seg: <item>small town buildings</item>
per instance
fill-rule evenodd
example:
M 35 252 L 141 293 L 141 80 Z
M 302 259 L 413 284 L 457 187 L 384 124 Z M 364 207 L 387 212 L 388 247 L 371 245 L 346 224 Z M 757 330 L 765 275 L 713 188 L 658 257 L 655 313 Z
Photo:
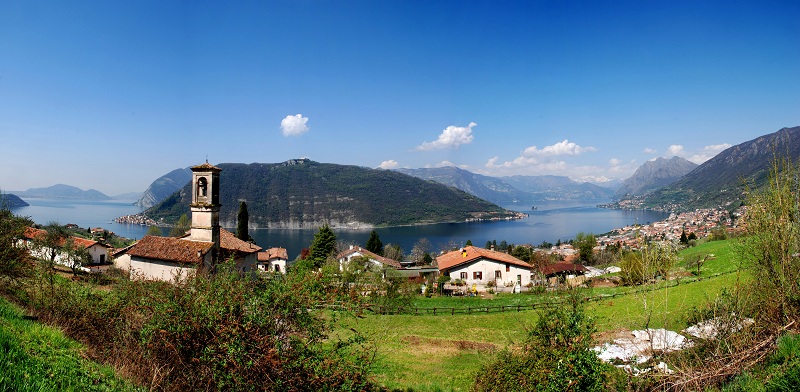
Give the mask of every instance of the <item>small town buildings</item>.
M 106 264 L 109 260 L 109 252 L 110 246 L 97 241 L 72 236 L 69 238 L 75 246 L 86 250 L 91 258 L 90 264 Z M 48 235 L 45 230 L 30 227 L 26 227 L 24 234 L 24 240 L 32 255 L 35 257 L 43 259 L 49 259 L 48 250 L 38 249 L 31 243 L 37 238 Z M 66 254 L 63 250 L 59 250 L 56 255 L 54 260 L 57 264 L 70 267 Z M 67 244 L 68 238 L 61 239 L 57 245 L 62 248 Z
M 267 249 L 267 250 L 258 252 L 257 257 L 257 266 L 260 271 L 269 271 L 282 273 L 286 273 L 286 268 L 288 260 L 288 254 L 286 248 L 278 248 L 276 247 Z
M 200 269 L 213 270 L 216 264 L 232 259 L 240 272 L 254 272 L 257 267 L 257 253 L 262 249 L 258 246 L 241 240 L 219 226 L 219 212 L 220 208 L 219 195 L 221 169 L 206 163 L 191 168 L 193 175 L 192 179 L 191 228 L 189 233 L 180 238 L 151 236 L 146 236 L 135 244 L 115 254 L 121 261 L 115 264 L 121 267 L 127 266 L 132 278 L 138 279 L 172 281 L 177 277 L 184 277 Z
M 477 290 L 482 290 L 492 281 L 497 287 L 512 286 L 518 285 L 523 288 L 531 283 L 531 265 L 506 253 L 472 246 L 467 246 L 460 249 L 441 255 L 436 259 L 440 274 L 447 276 L 454 280 L 459 279 L 469 286 L 475 285 Z
M 372 252 L 358 246 L 351 245 L 348 249 L 338 254 L 336 258 L 339 262 L 341 269 L 354 258 L 359 257 L 365 257 L 377 267 L 384 268 L 401 269 L 402 267 L 398 261 L 380 256 Z

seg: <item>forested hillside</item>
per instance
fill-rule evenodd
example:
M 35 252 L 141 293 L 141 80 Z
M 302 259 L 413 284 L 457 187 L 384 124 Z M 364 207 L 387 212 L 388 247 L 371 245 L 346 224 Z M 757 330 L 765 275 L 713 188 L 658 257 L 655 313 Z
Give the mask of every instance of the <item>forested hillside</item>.
M 511 217 L 513 213 L 457 189 L 392 171 L 354 166 L 320 163 L 304 159 L 300 159 L 274 164 L 255 163 L 251 164 L 218 164 L 223 170 L 221 174 L 221 222 L 223 226 L 234 227 L 240 201 L 248 203 L 250 227 L 275 228 L 313 228 L 325 223 L 339 227 L 376 226 L 389 226 Z M 173 222 L 183 213 L 189 213 L 191 183 L 147 211 L 146 215 L 158 221 Z

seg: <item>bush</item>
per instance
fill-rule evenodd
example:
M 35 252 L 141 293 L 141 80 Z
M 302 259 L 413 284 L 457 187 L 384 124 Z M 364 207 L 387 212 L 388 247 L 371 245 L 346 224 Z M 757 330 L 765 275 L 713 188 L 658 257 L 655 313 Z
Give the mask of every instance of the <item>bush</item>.
M 579 291 L 575 290 L 568 296 L 568 300 L 563 306 L 550 306 L 540 313 L 537 323 L 530 332 L 522 350 L 503 350 L 495 361 L 487 365 L 479 372 L 473 387 L 473 391 L 513 390 L 518 391 L 604 391 L 621 378 L 621 372 L 614 367 L 601 361 L 592 349 L 592 335 L 595 331 L 593 320 L 584 314 L 583 301 Z

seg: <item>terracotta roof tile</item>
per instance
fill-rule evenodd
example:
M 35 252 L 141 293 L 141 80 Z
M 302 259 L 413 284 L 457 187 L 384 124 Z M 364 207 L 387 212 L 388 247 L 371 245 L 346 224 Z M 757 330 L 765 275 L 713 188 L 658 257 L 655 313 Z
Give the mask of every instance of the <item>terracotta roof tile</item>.
M 109 249 L 110 245 L 103 244 L 96 241 L 73 236 L 72 239 L 74 244 L 83 247 L 85 249 L 98 244 Z M 26 227 L 24 234 L 24 237 L 29 240 L 33 240 L 39 237 L 47 235 L 47 231 L 31 227 Z M 66 243 L 66 238 L 62 238 L 58 245 L 63 247 Z
M 232 233 L 224 229 L 220 229 L 220 247 L 226 250 L 239 252 L 246 253 L 254 253 L 263 249 L 256 245 L 239 239 Z
M 206 161 L 205 163 L 191 167 L 191 170 L 195 171 L 196 170 L 205 171 L 203 170 L 221 171 L 222 169 L 220 168 L 210 164 Z
M 557 263 L 541 267 L 539 271 L 546 276 L 554 275 L 559 273 L 570 272 L 584 272 L 588 271 L 584 266 L 580 264 L 566 263 Z
M 386 265 L 390 266 L 394 268 L 402 268 L 401 264 L 398 261 L 380 256 L 374 253 L 360 247 L 355 246 L 337 255 L 337 261 L 356 253 L 359 253 L 370 258 Z
M 438 267 L 440 271 L 454 267 L 459 265 L 476 261 L 482 258 L 492 260 L 503 263 L 510 263 L 522 267 L 531 268 L 531 265 L 506 253 L 489 250 L 472 246 L 467 246 L 459 250 L 453 251 L 437 257 Z
M 270 248 L 266 250 L 258 252 L 258 262 L 266 262 L 275 259 L 279 259 L 288 260 L 288 251 L 284 248 Z
M 139 257 L 168 261 L 195 264 L 199 264 L 203 262 L 204 256 L 212 249 L 212 243 L 206 242 L 192 241 L 185 239 L 169 237 L 149 236 L 145 236 L 127 251 L 128 255 Z

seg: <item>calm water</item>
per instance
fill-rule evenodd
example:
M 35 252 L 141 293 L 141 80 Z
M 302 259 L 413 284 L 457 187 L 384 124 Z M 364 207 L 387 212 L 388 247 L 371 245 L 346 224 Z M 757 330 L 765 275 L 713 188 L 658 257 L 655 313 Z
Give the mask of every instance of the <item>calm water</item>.
M 634 223 L 645 224 L 665 219 L 667 214 L 649 211 L 630 211 L 601 209 L 595 206 L 606 201 L 550 201 L 537 203 L 535 212 L 530 206 L 508 205 L 502 207 L 530 214 L 525 219 L 512 221 L 458 223 L 382 228 L 376 229 L 384 245 L 391 243 L 399 244 L 405 253 L 409 253 L 418 239 L 427 237 L 435 251 L 448 244 L 462 245 L 469 239 L 475 246 L 483 246 L 487 240 L 505 241 L 516 244 L 530 243 L 536 245 L 546 241 L 554 243 L 558 240 L 568 240 L 580 232 L 599 234 Z M 29 216 L 37 223 L 46 224 L 52 220 L 62 224 L 73 223 L 85 228 L 92 227 L 102 227 L 125 237 L 139 239 L 148 231 L 146 226 L 113 223 L 113 218 L 141 212 L 140 208 L 131 204 L 135 201 L 76 201 L 36 199 L 25 199 L 31 206 L 14 209 L 15 214 Z M 304 247 L 308 247 L 317 230 L 311 229 L 259 229 L 250 231 L 257 244 L 263 247 L 287 247 L 290 259 L 294 259 Z M 366 244 L 371 230 L 336 230 L 337 238 L 346 243 Z

